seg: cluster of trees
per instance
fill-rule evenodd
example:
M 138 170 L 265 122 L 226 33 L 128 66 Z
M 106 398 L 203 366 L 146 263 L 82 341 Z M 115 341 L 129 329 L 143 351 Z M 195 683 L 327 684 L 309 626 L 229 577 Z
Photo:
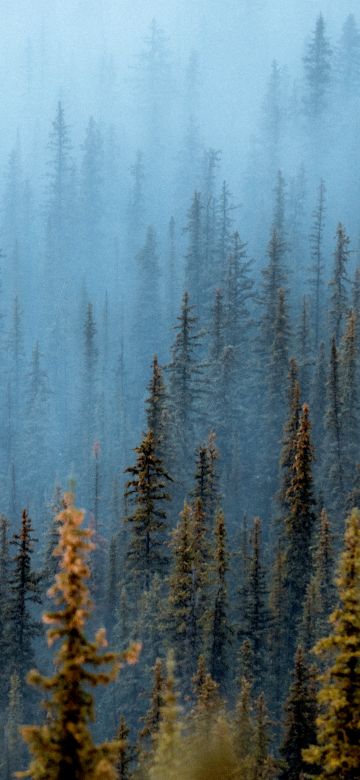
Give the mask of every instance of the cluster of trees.
M 130 187 L 123 186 L 117 137 L 91 117 L 78 164 L 62 102 L 58 106 L 49 141 L 48 186 L 45 205 L 24 179 L 19 145 L 9 159 L 1 231 L 5 248 L 3 301 L 13 300 L 0 321 L 1 389 L 0 473 L 2 484 L 0 527 L 0 622 L 1 780 L 26 767 L 29 759 L 18 728 L 23 725 L 32 757 L 30 778 L 160 780 L 230 777 L 249 780 L 300 780 L 308 775 L 353 780 L 359 775 L 359 546 L 360 442 L 359 433 L 360 265 L 357 251 L 358 213 L 346 210 L 353 238 L 338 217 L 341 188 L 353 174 L 353 157 L 345 152 L 338 192 L 333 184 L 338 162 L 330 163 L 324 150 L 340 129 L 353 149 L 360 83 L 360 35 L 353 16 L 346 21 L 338 49 L 332 50 L 321 15 L 305 51 L 303 81 L 290 91 L 285 72 L 274 62 L 257 139 L 252 149 L 242 211 L 227 182 L 219 180 L 221 154 L 202 145 L 197 125 L 198 62 L 194 54 L 189 65 L 187 131 L 174 180 L 161 166 L 171 158 L 166 98 L 171 98 L 167 40 L 154 21 L 134 76 L 149 135 L 132 163 Z M 291 136 L 305 158 L 295 174 L 286 159 Z M 47 717 L 42 721 L 37 687 L 45 691 Z M 346 128 L 334 120 L 335 104 L 343 106 Z M 50 627 L 46 649 L 40 612 Z M 115 654 L 105 652 L 104 625 Z M 31 673 L 32 689 L 25 680 L 35 664 L 46 674 Z M 87 640 L 86 620 L 97 639 Z M 84 512 L 74 508 L 74 492 Z M 51 646 L 61 643 L 53 660 Z

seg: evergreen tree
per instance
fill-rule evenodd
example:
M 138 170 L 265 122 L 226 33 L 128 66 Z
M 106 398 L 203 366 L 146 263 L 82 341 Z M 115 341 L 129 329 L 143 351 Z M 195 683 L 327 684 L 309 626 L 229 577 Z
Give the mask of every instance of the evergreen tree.
M 122 715 L 116 737 L 118 745 L 116 760 L 115 765 L 117 774 L 116 775 L 116 780 L 131 780 L 130 768 L 132 761 L 131 749 L 129 743 L 129 729 L 124 717 Z
M 126 519 L 131 525 L 131 539 L 128 554 L 128 562 L 133 577 L 132 584 L 140 593 L 143 588 L 149 589 L 153 577 L 157 572 L 160 576 L 167 567 L 167 559 L 164 544 L 167 528 L 166 520 L 167 516 L 165 507 L 170 498 L 166 490 L 166 485 L 170 478 L 165 472 L 161 460 L 156 456 L 154 436 L 150 430 L 135 451 L 137 455 L 137 460 L 135 466 L 127 468 L 126 472 L 132 475 L 126 486 L 125 497 L 130 498 L 134 508 L 133 513 L 128 515 Z
M 161 332 L 161 323 L 162 315 L 159 282 L 160 274 L 156 232 L 154 227 L 150 225 L 147 229 L 145 242 L 136 257 L 137 273 L 137 305 L 134 326 L 136 337 L 134 348 L 139 355 L 143 364 L 144 357 L 154 352 L 154 345 L 159 343 Z
M 167 660 L 167 673 L 164 685 L 163 705 L 161 709 L 161 717 L 157 741 L 152 765 L 149 772 L 149 780 L 162 780 L 165 776 L 170 780 L 176 780 L 180 775 L 183 758 L 181 748 L 181 731 L 180 710 L 177 700 L 177 696 L 175 688 L 174 667 L 174 660 L 170 653 Z
M 34 659 L 34 640 L 40 633 L 40 625 L 33 615 L 32 605 L 41 603 L 40 588 L 40 577 L 32 568 L 32 557 L 35 540 L 32 535 L 32 522 L 26 510 L 22 514 L 21 527 L 19 533 L 15 533 L 11 542 L 15 548 L 15 554 L 13 558 L 13 566 L 10 578 L 9 607 L 9 622 L 12 654 L 11 667 L 18 673 L 22 685 Z
M 323 452 L 325 429 L 324 431 L 325 421 L 326 378 L 326 359 L 324 342 L 320 342 L 313 378 L 311 392 L 311 406 L 313 422 L 313 436 L 316 452 L 322 456 Z
M 82 148 L 83 154 L 81 173 L 81 189 L 80 193 L 81 203 L 81 213 L 82 237 L 84 256 L 90 264 L 87 268 L 87 274 L 91 273 L 91 264 L 96 261 L 100 247 L 101 225 L 103 210 L 102 194 L 103 162 L 103 142 L 99 128 L 94 118 L 90 117 L 87 127 L 84 143 Z
M 190 209 L 188 213 L 188 221 L 186 229 L 188 236 L 188 247 L 186 255 L 185 277 L 186 289 L 191 290 L 195 304 L 197 315 L 201 317 L 202 311 L 202 303 L 204 291 L 205 274 L 209 271 L 204 266 L 203 235 L 203 227 L 202 223 L 203 217 L 203 210 L 200 193 L 195 191 Z
M 215 596 L 212 619 L 211 634 L 210 665 L 210 670 L 212 678 L 224 688 L 226 680 L 228 668 L 228 652 L 231 639 L 231 629 L 229 623 L 229 610 L 227 592 L 226 574 L 228 569 L 227 534 L 224 514 L 220 509 L 216 515 L 215 538 L 216 543 L 215 550 L 215 558 L 214 562 L 215 574 L 214 592 Z
M 264 673 L 264 663 L 268 624 L 267 593 L 266 579 L 262 559 L 261 519 L 255 517 L 250 542 L 250 547 L 246 603 L 245 608 L 245 627 L 246 637 L 251 644 L 253 663 L 254 684 L 258 690 L 262 688 Z
M 304 759 L 318 767 L 318 775 L 321 780 L 328 778 L 339 780 L 355 780 L 359 773 L 360 764 L 359 731 L 360 697 L 360 645 L 360 620 L 359 597 L 360 567 L 360 510 L 354 509 L 347 521 L 345 535 L 345 544 L 340 563 L 339 574 L 336 581 L 340 603 L 331 616 L 332 631 L 328 637 L 320 641 L 316 647 L 317 654 L 327 662 L 326 670 L 321 678 L 321 685 L 318 697 L 320 713 L 317 719 L 317 745 L 304 752 Z
M 357 96 L 360 83 L 360 33 L 354 15 L 350 14 L 347 18 L 344 24 L 340 41 L 337 61 L 337 71 L 341 97 L 348 98 Z
M 200 335 L 195 330 L 197 319 L 193 314 L 193 308 L 189 302 L 189 294 L 185 293 L 183 299 L 181 311 L 176 328 L 177 332 L 175 342 L 172 348 L 172 358 L 168 367 L 169 373 L 169 391 L 174 419 L 174 434 L 176 445 L 177 462 L 181 477 L 179 481 L 186 482 L 189 475 L 189 469 L 185 466 L 189 459 L 189 452 L 193 451 L 195 435 L 198 427 L 199 417 L 199 399 L 204 395 L 202 369 L 198 356 L 200 344 Z
M 317 353 L 321 334 L 323 313 L 322 308 L 323 274 L 324 269 L 323 256 L 323 240 L 325 220 L 325 201 L 326 193 L 325 184 L 322 179 L 319 186 L 318 201 L 317 206 L 313 214 L 313 219 L 312 230 L 310 235 L 311 257 L 312 261 L 310 282 L 313 289 L 313 303 L 314 341 L 315 352 Z
M 343 452 L 343 441 L 341 425 L 342 419 L 341 394 L 339 372 L 338 354 L 335 337 L 333 337 L 331 345 L 331 351 L 329 372 L 326 390 L 325 442 L 324 473 L 325 494 L 327 498 L 327 503 L 330 508 L 334 510 L 340 507 L 342 504 L 344 493 Z
M 286 514 L 288 507 L 288 493 L 292 479 L 298 429 L 301 414 L 300 391 L 300 385 L 298 379 L 298 370 L 296 360 L 292 357 L 289 363 L 288 386 L 288 393 L 289 415 L 284 427 L 282 448 L 280 457 L 281 485 L 279 495 L 279 502 L 282 514 Z
M 347 285 L 349 281 L 347 274 L 347 265 L 349 261 L 350 253 L 349 245 L 351 240 L 347 237 L 343 224 L 339 223 L 336 236 L 336 248 L 334 254 L 334 266 L 333 277 L 330 282 L 331 292 L 331 305 L 330 318 L 331 324 L 337 343 L 338 343 L 343 332 L 348 305 L 348 296 Z
M 247 256 L 247 246 L 241 239 L 237 230 L 232 237 L 225 272 L 224 297 L 226 331 L 226 344 L 231 345 L 238 351 L 244 350 L 244 344 L 247 333 L 250 315 L 249 304 L 253 296 L 254 280 L 250 277 L 251 263 Z
M 307 47 L 307 51 L 304 60 L 306 91 L 304 98 L 305 109 L 310 118 L 316 122 L 321 118 L 327 106 L 327 100 L 329 89 L 331 82 L 332 60 L 332 51 L 326 35 L 324 17 L 320 14 L 316 22 L 316 27 L 310 42 Z
M 299 347 L 298 351 L 299 357 L 299 374 L 300 384 L 302 391 L 303 399 L 307 402 L 309 402 L 310 389 L 310 376 L 312 360 L 312 352 L 310 340 L 309 310 L 307 297 L 304 295 L 300 322 L 298 333 L 298 341 Z
M 286 280 L 286 272 L 284 264 L 284 260 L 285 244 L 282 237 L 274 226 L 268 248 L 268 262 L 266 267 L 262 270 L 263 278 L 263 288 L 261 301 L 263 308 L 263 312 L 261 324 L 262 328 L 262 342 L 268 354 L 271 347 L 274 342 L 275 334 L 275 330 L 276 314 L 279 301 L 279 291 L 283 286 Z
M 162 708 L 164 704 L 164 683 L 165 679 L 164 672 L 164 664 L 158 657 L 153 668 L 153 683 L 150 706 L 143 719 L 143 726 L 139 735 L 139 750 L 141 758 L 141 763 L 144 764 L 147 760 L 153 756 L 153 752 L 159 730 Z
M 357 328 L 356 315 L 350 311 L 347 320 L 347 325 L 342 347 L 341 366 L 341 428 L 343 440 L 344 489 L 347 495 L 351 491 L 355 466 L 359 458 L 358 394 L 357 389 L 358 367 L 358 360 L 356 332 Z
M 45 677 L 35 670 L 31 674 L 29 682 L 48 693 L 48 697 L 44 703 L 49 716 L 43 725 L 24 727 L 23 734 L 33 756 L 29 769 L 24 775 L 39 780 L 77 780 L 81 777 L 96 778 L 103 777 L 116 778 L 115 771 L 111 772 L 116 760 L 117 743 L 94 744 L 89 725 L 94 718 L 93 697 L 87 688 L 107 683 L 112 679 L 116 670 L 115 657 L 112 652 L 101 652 L 106 644 L 104 631 L 100 629 L 94 641 L 90 642 L 85 635 L 85 624 L 90 615 L 91 605 L 86 581 L 90 574 L 86 559 L 92 547 L 90 531 L 82 528 L 84 513 L 72 506 L 72 498 L 69 494 L 65 499 L 65 508 L 58 518 L 61 524 L 60 541 L 55 554 L 60 558 L 59 571 L 51 591 L 56 607 L 54 611 L 45 614 L 44 619 L 49 626 L 48 639 L 50 644 L 62 640 L 54 661 L 56 671 L 52 677 Z M 97 671 L 103 663 L 109 671 Z
M 63 105 L 59 101 L 49 140 L 49 149 L 51 154 L 50 163 L 48 213 L 48 227 L 50 231 L 52 244 L 56 252 L 55 259 L 60 260 L 62 253 L 67 246 L 67 240 L 69 236 L 69 197 L 71 162 L 71 143 L 69 133 L 69 128 L 65 120 L 65 113 Z
M 281 719 L 281 710 L 288 673 L 287 650 L 288 616 L 286 590 L 286 558 L 283 544 L 278 543 L 275 555 L 272 571 L 269 602 L 269 677 L 271 685 L 271 707 L 276 727 L 276 735 L 279 736 L 279 726 Z
M 154 355 L 152 366 L 152 373 L 148 389 L 149 394 L 145 402 L 146 408 L 147 429 L 153 433 L 156 452 L 167 468 L 171 462 L 172 454 L 170 425 L 171 421 L 170 417 L 169 398 L 163 375 L 163 370 L 159 364 L 157 355 Z
M 6 747 L 7 751 L 6 760 L 6 769 L 7 773 L 6 780 L 11 780 L 15 772 L 23 767 L 24 759 L 24 746 L 21 738 L 20 729 L 23 723 L 24 715 L 23 698 L 21 682 L 19 675 L 16 672 L 11 675 L 10 681 L 9 698 L 7 710 L 6 735 Z
M 173 533 L 171 542 L 172 552 L 172 566 L 169 579 L 169 589 L 167 618 L 166 622 L 170 645 L 174 649 L 175 657 L 181 661 L 181 670 L 185 679 L 189 676 L 192 665 L 192 650 L 190 638 L 190 626 L 192 615 L 194 596 L 193 567 L 193 552 L 191 544 L 192 539 L 191 530 L 191 507 L 185 502 L 178 524 Z
M 280 776 L 284 780 L 298 780 L 309 771 L 309 766 L 302 752 L 312 743 L 315 733 L 316 706 L 315 689 L 312 671 L 306 661 L 302 648 L 298 647 L 296 652 L 293 678 L 285 708 L 284 735 L 280 753 L 287 763 Z
M 314 455 L 310 435 L 309 407 L 304 404 L 297 434 L 293 468 L 293 474 L 287 497 L 289 504 L 289 513 L 286 519 L 286 541 L 285 578 L 287 594 L 288 618 L 288 645 L 290 653 L 294 646 L 297 628 L 303 602 L 311 573 L 311 552 L 314 535 L 316 520 L 314 509 L 315 503 L 312 472 L 312 466 Z

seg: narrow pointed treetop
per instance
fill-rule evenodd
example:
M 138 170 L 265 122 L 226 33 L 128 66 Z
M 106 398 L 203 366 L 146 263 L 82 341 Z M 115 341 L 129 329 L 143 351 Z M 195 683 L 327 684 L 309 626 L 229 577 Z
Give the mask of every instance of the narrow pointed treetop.
M 355 780 L 359 777 L 360 763 L 360 565 L 360 511 L 354 508 L 346 524 L 344 552 L 341 557 L 339 572 L 336 582 L 340 604 L 330 617 L 332 628 L 330 635 L 319 642 L 316 647 L 316 653 L 328 663 L 322 678 L 318 699 L 321 710 L 317 720 L 317 745 L 304 752 L 305 759 L 317 766 L 319 780 Z
M 104 650 L 107 644 L 104 629 L 99 630 L 94 641 L 88 641 L 85 632 L 86 623 L 91 613 L 91 602 L 87 584 L 90 574 L 87 558 L 93 547 L 91 540 L 92 532 L 82 528 L 85 513 L 73 507 L 73 498 L 69 494 L 65 499 L 65 509 L 59 514 L 60 538 L 55 553 L 60 559 L 59 570 L 50 594 L 55 603 L 55 610 L 44 614 L 44 622 L 49 625 L 48 642 L 50 647 L 57 642 L 61 643 L 54 660 L 55 671 L 53 677 L 45 677 L 36 671 L 31 672 L 29 679 L 31 683 L 46 692 L 47 697 L 44 703 L 48 716 L 44 725 L 28 726 L 23 729 L 23 734 L 32 755 L 32 760 L 28 770 L 23 776 L 38 780 L 76 780 L 80 778 L 115 777 L 114 767 L 118 746 L 116 742 L 95 746 L 89 725 L 94 719 L 94 703 L 89 688 L 110 682 L 117 673 L 118 659 L 113 653 Z M 136 662 L 136 648 L 128 656 L 129 662 Z M 107 669 L 99 671 L 103 664 Z M 100 764 L 103 774 L 98 772 Z

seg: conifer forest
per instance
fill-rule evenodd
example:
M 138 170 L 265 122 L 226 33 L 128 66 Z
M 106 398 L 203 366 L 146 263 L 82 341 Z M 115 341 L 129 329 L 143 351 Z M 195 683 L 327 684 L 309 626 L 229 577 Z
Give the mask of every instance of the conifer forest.
M 0 135 L 0 780 L 279 780 L 360 780 L 360 8 L 351 0 L 130 0 L 0 0 L 1 117 Z

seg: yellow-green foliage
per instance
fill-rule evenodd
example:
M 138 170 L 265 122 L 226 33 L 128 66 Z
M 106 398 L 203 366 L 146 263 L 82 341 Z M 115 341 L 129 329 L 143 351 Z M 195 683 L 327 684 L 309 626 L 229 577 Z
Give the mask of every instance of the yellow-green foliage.
M 49 593 L 58 608 L 44 615 L 44 622 L 49 625 L 48 636 L 49 647 L 59 640 L 60 646 L 54 660 L 55 674 L 51 677 L 45 677 L 33 670 L 29 676 L 30 682 L 49 694 L 43 705 L 48 714 L 44 725 L 24 727 L 23 734 L 33 758 L 28 770 L 18 776 L 28 776 L 35 780 L 90 780 L 94 779 L 111 780 L 116 777 L 113 768 L 115 763 L 117 743 L 106 743 L 97 747 L 92 740 L 89 724 L 94 718 L 93 697 L 89 689 L 100 684 L 106 684 L 115 676 L 119 661 L 111 652 L 103 652 L 107 644 L 104 631 L 100 630 L 92 643 L 85 636 L 85 625 L 92 609 L 87 583 L 90 573 L 86 558 L 94 546 L 91 541 L 91 531 L 82 529 L 84 513 L 73 506 L 72 497 L 67 495 L 64 502 L 64 509 L 59 515 L 59 543 L 54 553 L 60 560 L 55 582 Z M 102 665 L 108 668 L 104 671 L 99 671 Z M 131 654 L 130 662 L 137 660 Z
M 303 752 L 306 760 L 317 765 L 320 769 L 319 780 L 357 780 L 360 776 L 360 510 L 354 509 L 347 521 L 345 537 L 345 547 L 341 560 L 339 575 L 336 582 L 340 600 L 340 605 L 331 616 L 332 631 L 329 637 L 320 641 L 315 648 L 317 653 L 328 660 L 327 668 L 321 679 L 321 686 L 318 698 L 321 712 L 317 720 L 317 738 L 318 744 Z

